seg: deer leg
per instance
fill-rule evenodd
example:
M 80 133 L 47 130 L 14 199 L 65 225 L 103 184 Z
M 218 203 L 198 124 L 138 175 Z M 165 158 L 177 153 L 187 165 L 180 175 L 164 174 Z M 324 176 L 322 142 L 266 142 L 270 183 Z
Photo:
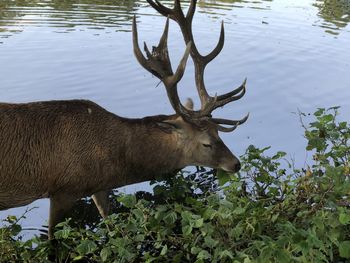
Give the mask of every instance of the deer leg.
M 109 212 L 109 208 L 110 204 L 109 199 L 109 195 L 110 191 L 109 190 L 107 191 L 101 191 L 96 193 L 92 195 L 92 198 L 100 214 L 103 218 L 106 218 L 108 216 Z
M 54 228 L 59 222 L 63 221 L 65 217 L 67 212 L 71 209 L 73 205 L 76 200 L 76 198 L 72 196 L 62 195 L 57 195 L 59 196 L 54 196 L 50 197 L 50 208 L 49 221 L 48 236 L 51 241 L 54 238 L 53 233 Z

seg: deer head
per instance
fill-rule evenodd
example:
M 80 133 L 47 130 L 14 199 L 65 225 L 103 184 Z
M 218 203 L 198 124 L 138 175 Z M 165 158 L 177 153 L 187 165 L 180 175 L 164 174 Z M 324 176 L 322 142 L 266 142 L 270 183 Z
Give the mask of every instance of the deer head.
M 208 54 L 204 56 L 200 54 L 193 39 L 192 28 L 192 22 L 196 7 L 197 0 L 191 0 L 189 8 L 186 15 L 182 11 L 180 0 L 174 0 L 174 8 L 169 8 L 164 6 L 157 0 L 146 0 L 149 4 L 161 14 L 167 18 L 163 34 L 160 39 L 159 44 L 150 51 L 145 42 L 144 45 L 145 57 L 140 49 L 138 42 L 138 36 L 136 22 L 136 18 L 133 19 L 133 43 L 134 53 L 139 63 L 152 74 L 161 80 L 165 87 L 170 102 L 176 114 L 176 118 L 162 122 L 163 128 L 169 131 L 177 134 L 177 142 L 183 149 L 183 165 L 193 165 L 206 166 L 214 168 L 220 168 L 227 171 L 238 171 L 240 168 L 239 160 L 234 156 L 219 137 L 218 132 L 230 132 L 236 129 L 238 125 L 242 124 L 247 120 L 248 115 L 240 120 L 234 120 L 214 118 L 211 113 L 216 109 L 241 98 L 245 94 L 246 88 L 245 89 L 246 79 L 241 86 L 225 94 L 217 96 L 210 96 L 207 91 L 204 82 L 204 72 L 206 65 L 214 59 L 219 54 L 223 47 L 224 43 L 224 26 L 222 22 L 221 27 L 221 31 L 219 40 L 215 48 Z M 195 82 L 202 107 L 198 110 L 193 110 L 193 103 L 189 103 L 185 106 L 180 101 L 177 88 L 177 84 L 181 79 L 184 73 L 187 60 L 190 55 L 194 63 L 195 71 Z M 169 19 L 174 20 L 180 27 L 186 46 L 185 51 L 175 73 L 173 72 L 168 52 L 167 44 L 169 24 Z

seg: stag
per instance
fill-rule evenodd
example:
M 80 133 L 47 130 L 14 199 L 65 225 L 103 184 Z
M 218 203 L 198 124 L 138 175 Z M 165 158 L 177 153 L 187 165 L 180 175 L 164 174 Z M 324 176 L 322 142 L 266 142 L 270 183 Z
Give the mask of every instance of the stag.
M 230 132 L 247 120 L 248 116 L 240 120 L 231 120 L 212 117 L 212 111 L 240 98 L 245 94 L 245 82 L 239 87 L 228 93 L 218 96 L 210 96 L 205 88 L 204 79 L 205 66 L 218 55 L 224 45 L 224 27 L 222 23 L 219 41 L 213 51 L 204 56 L 200 54 L 193 39 L 192 22 L 196 7 L 196 0 L 192 0 L 186 15 L 182 11 L 180 0 L 174 0 L 174 8 L 166 7 L 156 0 L 147 0 L 150 5 L 167 18 L 164 31 L 157 46 L 150 51 L 145 43 L 145 56 L 140 49 L 135 16 L 132 25 L 134 53 L 138 61 L 144 68 L 162 81 L 175 114 L 151 116 L 138 119 L 123 118 L 108 111 L 93 102 L 85 100 L 48 101 L 17 104 L 0 103 L 0 210 L 26 205 L 40 198 L 50 198 L 49 231 L 49 238 L 53 238 L 53 227 L 61 221 L 77 199 L 91 195 L 102 217 L 107 217 L 109 210 L 108 194 L 110 189 L 154 179 L 156 174 L 167 174 L 190 165 L 203 166 L 221 169 L 231 172 L 237 172 L 240 168 L 240 162 L 230 151 L 220 138 L 218 132 Z M 184 73 L 188 56 L 192 58 L 195 69 L 195 82 L 201 104 L 200 110 L 196 110 L 189 104 L 182 104 L 178 96 L 177 85 Z M 174 73 L 172 69 L 167 46 L 169 19 L 174 20 L 181 29 L 186 48 L 182 58 Z

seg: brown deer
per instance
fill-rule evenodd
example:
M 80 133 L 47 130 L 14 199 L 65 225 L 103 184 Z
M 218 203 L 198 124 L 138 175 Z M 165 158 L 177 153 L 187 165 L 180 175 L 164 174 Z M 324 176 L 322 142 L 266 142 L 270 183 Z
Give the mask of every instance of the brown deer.
M 219 137 L 218 131 L 230 132 L 247 120 L 248 116 L 240 120 L 232 120 L 213 118 L 211 114 L 215 109 L 240 98 L 245 94 L 245 82 L 238 88 L 223 95 L 212 97 L 208 95 L 204 82 L 204 70 L 207 64 L 218 55 L 224 45 L 224 29 L 222 24 L 219 42 L 213 51 L 204 57 L 199 53 L 193 39 L 191 24 L 196 7 L 196 0 L 192 0 L 186 15 L 182 12 L 180 0 L 174 0 L 174 9 L 167 8 L 157 1 L 147 0 L 149 4 L 167 18 L 164 32 L 158 45 L 150 51 L 145 43 L 146 58 L 139 48 L 135 16 L 133 22 L 133 45 L 136 58 L 143 67 L 161 80 L 165 86 L 169 100 L 175 111 L 175 115 L 159 115 L 136 119 L 123 118 L 107 111 L 91 101 L 81 100 L 36 102 L 21 104 L 0 103 L 0 210 L 26 205 L 39 198 L 50 198 L 49 237 L 53 237 L 53 227 L 64 218 L 66 213 L 77 199 L 91 195 L 103 218 L 108 215 L 108 194 L 110 189 L 140 182 L 152 180 L 156 174 L 169 173 L 189 165 L 206 166 L 236 173 L 240 168 L 240 163 Z M 180 101 L 177 90 L 177 83 L 181 80 L 189 55 L 192 59 L 195 67 L 195 81 L 201 103 L 201 110 L 195 110 L 189 105 L 183 105 Z M 174 74 L 172 69 L 167 48 L 169 18 L 177 22 L 181 29 L 187 48 Z

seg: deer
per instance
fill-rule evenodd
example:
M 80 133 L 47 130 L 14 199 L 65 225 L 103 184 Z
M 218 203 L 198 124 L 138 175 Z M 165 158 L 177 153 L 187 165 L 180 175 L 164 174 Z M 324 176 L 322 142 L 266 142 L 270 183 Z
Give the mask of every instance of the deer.
M 201 55 L 196 46 L 192 32 L 192 22 L 198 0 L 191 0 L 186 16 L 183 11 L 179 0 L 174 0 L 173 8 L 166 7 L 157 0 L 146 0 L 150 5 L 166 18 L 164 30 L 158 44 L 150 50 L 144 43 L 144 54 L 139 47 L 136 17 L 132 20 L 132 38 L 134 55 L 141 66 L 159 79 L 165 88 L 170 104 L 176 113 L 169 115 L 159 115 L 140 118 L 127 118 L 119 116 L 88 100 L 57 100 L 23 103 L 0 103 L 0 210 L 27 205 L 38 199 L 49 198 L 50 204 L 48 226 L 48 238 L 53 239 L 54 227 L 64 219 L 76 200 L 91 195 L 103 219 L 109 215 L 109 193 L 111 189 L 155 179 L 155 175 L 166 174 L 182 169 L 187 166 L 202 166 L 236 173 L 240 168 L 240 161 L 228 148 L 219 136 L 219 132 L 231 132 L 248 119 L 249 114 L 239 120 L 216 118 L 211 115 L 214 110 L 243 97 L 246 91 L 246 79 L 240 86 L 225 94 L 212 96 L 208 94 L 204 81 L 204 72 L 206 65 L 220 53 L 224 44 L 224 25 L 222 21 L 219 40 L 215 48 L 207 55 Z M 200 109 L 194 110 L 191 100 L 184 104 L 180 101 L 177 85 L 183 76 L 189 56 L 193 60 L 195 71 L 195 84 L 201 104 Z M 172 68 L 167 45 L 169 22 L 170 18 L 179 25 L 186 47 L 183 55 L 175 71 Z

